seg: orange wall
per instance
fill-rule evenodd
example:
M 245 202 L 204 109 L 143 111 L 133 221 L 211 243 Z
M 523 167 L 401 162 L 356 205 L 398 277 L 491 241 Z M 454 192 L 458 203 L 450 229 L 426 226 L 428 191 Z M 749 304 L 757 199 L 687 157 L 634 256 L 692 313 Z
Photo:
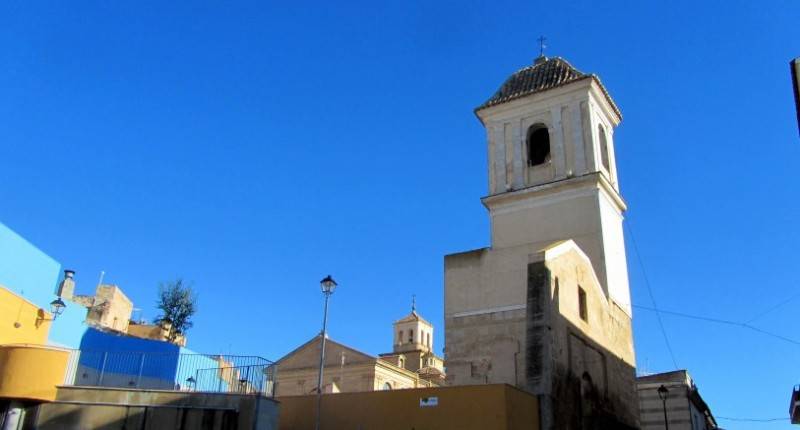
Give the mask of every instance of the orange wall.
M 51 347 L 32 345 L 0 345 L 0 398 L 47 400 L 54 400 L 56 395 L 56 385 L 63 384 L 69 354 L 68 350 Z
M 52 317 L 50 313 L 42 310 L 37 306 L 0 285 L 0 345 L 15 343 L 45 344 L 47 340 Z
M 321 429 L 325 430 L 342 429 L 383 430 L 433 429 L 486 430 L 539 430 L 538 401 L 537 397 L 507 385 L 506 384 L 411 389 L 352 393 L 327 394 L 323 396 Z M 314 428 L 316 413 L 316 396 L 290 396 L 278 398 L 280 405 L 279 429 L 284 430 L 305 430 Z M 420 398 L 437 397 L 438 406 L 420 407 Z

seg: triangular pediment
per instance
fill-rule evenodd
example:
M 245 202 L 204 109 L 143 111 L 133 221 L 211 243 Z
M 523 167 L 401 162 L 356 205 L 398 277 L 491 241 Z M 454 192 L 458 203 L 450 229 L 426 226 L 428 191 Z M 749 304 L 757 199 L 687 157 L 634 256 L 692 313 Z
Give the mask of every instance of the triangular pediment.
M 312 368 L 319 366 L 321 342 L 322 337 L 318 335 L 311 339 L 307 342 L 287 354 L 277 361 L 278 368 L 283 371 L 294 369 Z M 325 349 L 325 366 L 335 366 L 374 362 L 377 361 L 375 357 L 352 348 L 328 338 L 327 337 Z

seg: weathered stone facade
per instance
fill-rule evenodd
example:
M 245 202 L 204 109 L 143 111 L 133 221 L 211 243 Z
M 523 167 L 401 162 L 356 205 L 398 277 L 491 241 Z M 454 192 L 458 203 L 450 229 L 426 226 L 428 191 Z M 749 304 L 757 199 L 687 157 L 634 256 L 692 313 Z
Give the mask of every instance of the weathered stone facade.
M 596 77 L 578 72 L 563 60 L 541 58 L 531 67 L 520 70 L 477 112 L 488 133 L 490 195 L 481 199 L 491 215 L 491 247 L 445 256 L 445 357 L 449 384 L 509 383 L 540 396 L 543 429 L 625 428 L 638 426 L 638 411 L 635 387 L 635 363 L 622 220 L 625 204 L 619 194 L 611 135 L 621 118 L 618 110 Z

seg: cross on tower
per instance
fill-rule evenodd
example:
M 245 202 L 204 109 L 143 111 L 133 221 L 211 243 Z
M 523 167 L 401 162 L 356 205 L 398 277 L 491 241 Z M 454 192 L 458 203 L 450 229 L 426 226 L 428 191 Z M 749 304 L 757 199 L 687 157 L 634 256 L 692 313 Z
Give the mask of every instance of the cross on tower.
M 545 43 L 547 39 L 543 36 L 540 36 L 537 40 L 539 41 L 540 47 L 540 57 L 543 57 L 545 48 L 547 47 Z
M 412 312 L 415 312 L 416 308 L 416 300 L 415 302 L 416 294 L 412 295 Z

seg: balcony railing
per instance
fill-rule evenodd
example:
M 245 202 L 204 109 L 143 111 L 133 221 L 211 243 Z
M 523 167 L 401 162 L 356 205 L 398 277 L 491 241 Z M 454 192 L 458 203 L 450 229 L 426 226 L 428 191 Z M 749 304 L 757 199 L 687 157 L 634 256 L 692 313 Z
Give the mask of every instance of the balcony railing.
M 120 352 L 73 350 L 70 355 L 65 376 L 64 385 L 170 390 L 225 393 L 258 394 L 274 397 L 276 365 L 272 362 L 257 356 L 216 355 L 151 352 Z

